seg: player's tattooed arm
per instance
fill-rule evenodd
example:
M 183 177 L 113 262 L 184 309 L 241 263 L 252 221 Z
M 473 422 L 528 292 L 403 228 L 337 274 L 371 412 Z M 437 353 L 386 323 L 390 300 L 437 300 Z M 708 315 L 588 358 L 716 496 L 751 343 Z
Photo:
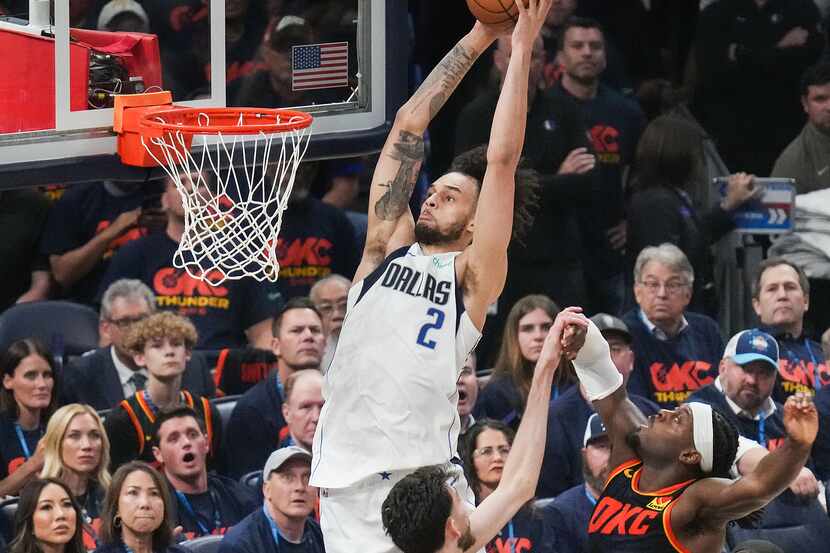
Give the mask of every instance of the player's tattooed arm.
M 374 211 L 379 219 L 387 221 L 397 221 L 407 210 L 410 197 L 419 173 L 420 167 L 425 155 L 423 137 L 405 130 L 401 130 L 396 141 L 392 145 L 392 151 L 384 154 L 390 158 L 399 162 L 399 168 L 390 181 L 377 183 L 386 190 L 374 205 Z
M 428 100 L 428 115 L 431 120 L 442 107 L 468 71 L 481 52 L 466 48 L 460 43 L 454 46 L 439 63 L 414 94 L 409 104 L 408 108 L 413 114 L 422 109 Z
M 421 134 L 425 131 L 430 122 L 446 102 L 482 52 L 488 48 L 496 38 L 493 33 L 477 25 L 454 46 L 434 68 L 413 95 L 399 110 L 398 117 L 405 125 L 408 130 Z

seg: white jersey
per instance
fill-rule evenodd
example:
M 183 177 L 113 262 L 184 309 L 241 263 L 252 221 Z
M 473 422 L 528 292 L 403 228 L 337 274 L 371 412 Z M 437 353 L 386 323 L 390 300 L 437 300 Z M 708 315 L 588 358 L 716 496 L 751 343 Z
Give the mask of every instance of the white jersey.
M 460 423 L 457 411 L 457 380 L 467 357 L 482 336 L 465 311 L 455 272 L 455 259 L 460 252 L 425 255 L 417 243 L 393 252 L 377 269 L 349 290 L 347 310 L 334 358 L 326 374 L 323 389 L 324 404 L 314 437 L 311 485 L 329 488 L 347 487 L 373 474 L 446 463 L 455 456 Z

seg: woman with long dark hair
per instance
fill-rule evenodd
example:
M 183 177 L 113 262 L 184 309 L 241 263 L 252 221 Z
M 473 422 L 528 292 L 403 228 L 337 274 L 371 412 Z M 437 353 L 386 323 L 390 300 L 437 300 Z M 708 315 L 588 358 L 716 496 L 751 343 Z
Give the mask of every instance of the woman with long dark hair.
M 0 390 L 0 496 L 14 495 L 31 479 L 39 473 L 43 465 L 43 444 L 41 440 L 49 417 L 55 408 L 57 397 L 52 354 L 37 339 L 22 339 L 11 343 L 0 356 L 0 370 L 3 380 Z
M 634 190 L 627 207 L 628 234 L 626 247 L 630 268 L 643 248 L 668 242 L 677 246 L 686 254 L 694 270 L 692 310 L 717 316 L 717 300 L 715 292 L 711 257 L 709 247 L 734 228 L 732 213 L 757 194 L 753 176 L 741 173 L 730 176 L 723 200 L 718 206 L 700 211 L 692 202 L 690 193 L 700 179 L 705 178 L 703 170 L 703 145 L 705 137 L 699 128 L 679 116 L 664 115 L 654 119 L 643 132 L 637 147 L 634 165 Z
M 515 303 L 507 316 L 501 346 L 493 371 L 493 376 L 480 395 L 478 408 L 481 416 L 502 421 L 513 429 L 517 428 L 525 407 L 535 364 L 539 357 L 544 340 L 560 309 L 550 298 L 544 295 L 529 295 L 522 298 Z M 556 372 L 551 398 L 555 399 L 575 382 L 575 374 L 567 363 Z
M 134 461 L 121 466 L 115 473 L 105 500 L 102 517 L 101 534 L 102 546 L 97 549 L 96 553 L 185 553 L 186 550 L 175 545 L 171 520 L 171 500 L 168 488 L 160 474 L 148 464 L 138 461 Z
M 72 497 L 71 492 L 66 485 L 56 479 L 33 479 L 22 489 L 15 517 L 15 537 L 9 546 L 9 553 L 84 553 L 82 538 L 80 509 Z

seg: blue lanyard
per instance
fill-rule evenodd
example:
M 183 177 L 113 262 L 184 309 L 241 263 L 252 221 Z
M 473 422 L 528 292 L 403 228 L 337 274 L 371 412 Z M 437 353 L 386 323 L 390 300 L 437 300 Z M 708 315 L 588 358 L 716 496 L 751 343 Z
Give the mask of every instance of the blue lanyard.
M 514 530 L 513 520 L 511 519 L 508 524 L 508 541 L 510 549 L 509 548 L 510 553 L 515 553 L 515 549 Z
M 175 490 L 175 493 L 179 501 L 188 513 L 195 521 L 199 529 L 200 535 L 208 535 L 212 532 L 222 527 L 222 523 L 217 499 L 214 495 L 214 491 L 209 489 L 210 498 L 213 509 L 213 520 L 214 526 L 212 530 L 205 526 L 202 522 L 200 517 L 195 511 L 186 495 L 179 490 Z
M 597 502 L 596 498 L 594 498 L 587 488 L 587 486 L 583 486 L 585 496 L 591 504 L 593 506 L 595 506 Z
M 766 448 L 765 429 L 765 423 L 766 419 L 762 415 L 758 423 L 758 442 L 762 447 Z
M 27 443 L 21 427 L 19 423 L 15 423 L 14 425 L 18 440 L 25 458 L 27 460 L 31 457 L 31 453 Z
M 281 537 L 281 533 L 276 523 L 270 516 L 264 503 L 262 509 L 266 519 L 269 523 L 271 531 L 272 536 L 277 549 L 279 552 L 279 542 Z M 278 383 L 279 381 L 278 377 L 277 379 Z
M 315 553 L 324 551 L 323 547 L 317 544 L 315 535 L 306 524 L 303 531 L 302 543 L 304 544 L 307 551 Z M 282 535 L 276 523 L 269 514 L 264 503 L 262 509 L 264 515 L 270 526 L 271 532 L 277 551 L 279 551 L 279 543 L 280 539 L 287 540 Z
M 278 396 L 282 401 L 284 397 L 284 388 L 282 383 L 281 382 L 278 372 L 275 372 L 275 377 L 276 389 Z

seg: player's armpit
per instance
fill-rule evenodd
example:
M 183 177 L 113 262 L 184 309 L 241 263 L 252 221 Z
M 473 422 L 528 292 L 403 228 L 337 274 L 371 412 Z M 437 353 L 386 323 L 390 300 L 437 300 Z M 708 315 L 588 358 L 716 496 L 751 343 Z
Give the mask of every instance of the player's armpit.
M 629 436 L 648 421 L 640 410 L 629 398 L 625 386 L 621 386 L 607 397 L 592 402 L 595 409 L 599 414 L 605 425 L 612 443 L 612 451 L 608 466 L 616 466 L 629 459 L 637 457 L 636 453 L 629 444 Z
M 731 521 L 740 519 L 765 506 L 771 498 L 763 498 L 758 488 L 743 479 L 733 481 L 727 479 L 710 477 L 699 480 L 687 489 L 676 501 L 671 513 L 671 524 L 675 529 L 693 525 L 714 528 L 723 527 Z

